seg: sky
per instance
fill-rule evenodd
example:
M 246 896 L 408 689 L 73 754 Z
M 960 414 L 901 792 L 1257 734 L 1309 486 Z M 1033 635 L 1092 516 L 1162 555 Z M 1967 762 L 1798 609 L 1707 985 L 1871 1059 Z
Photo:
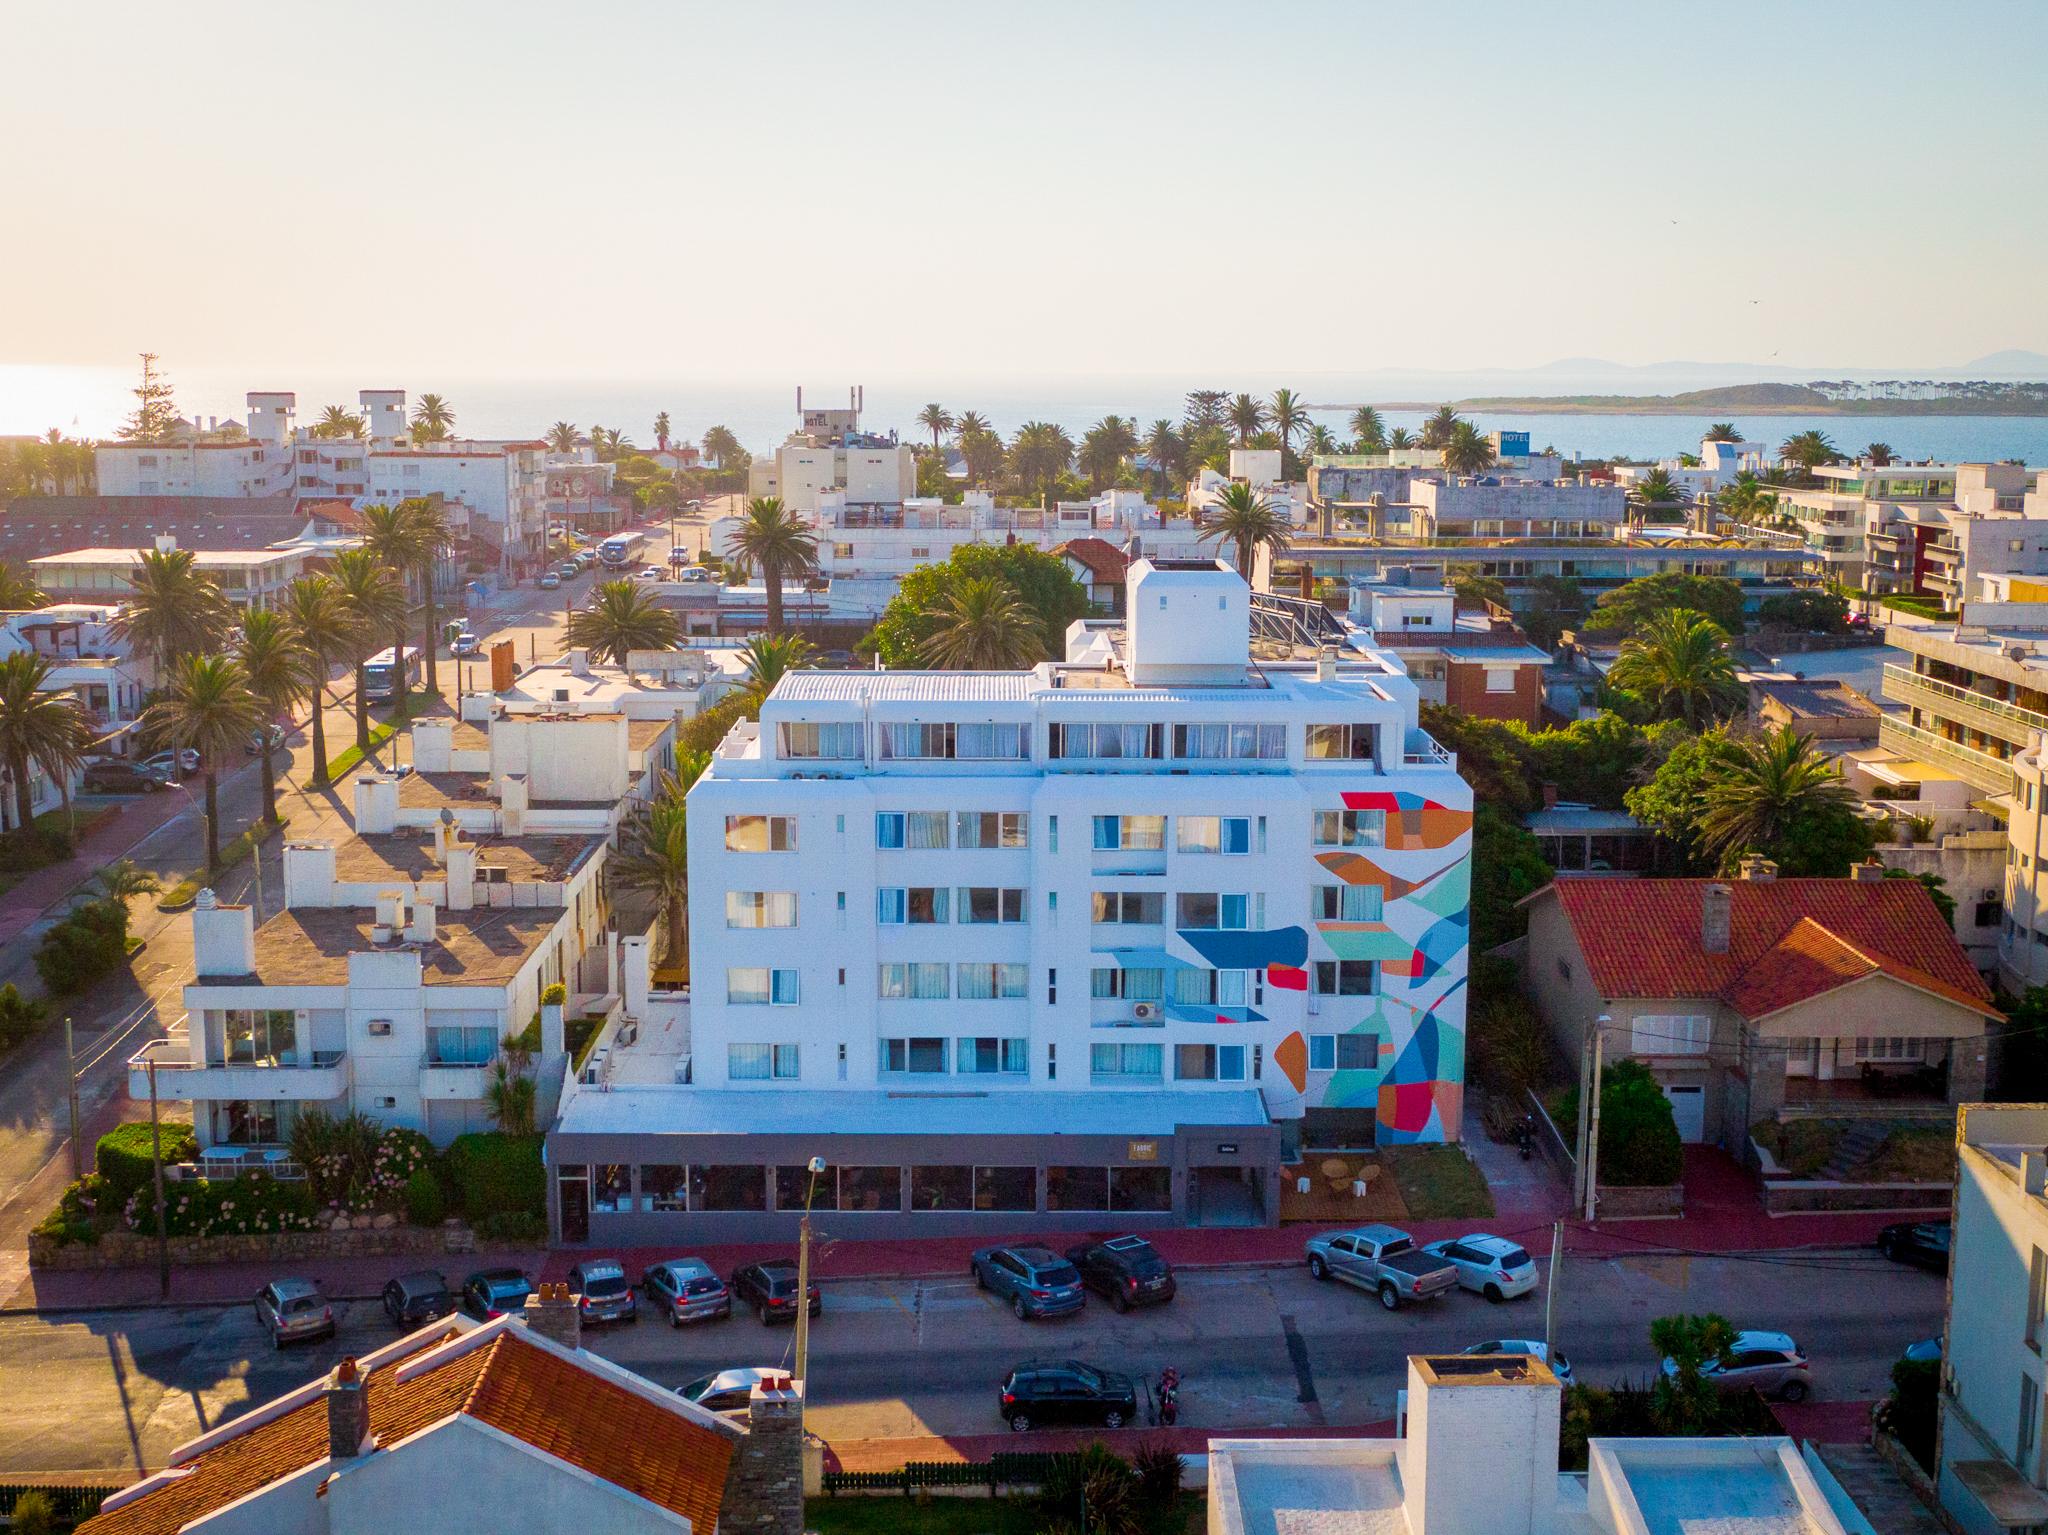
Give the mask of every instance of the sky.
M 314 370 L 418 387 L 436 375 L 714 379 L 1159 376 L 1272 380 L 1398 368 L 1525 368 L 1563 357 L 1795 362 L 1821 368 L 1935 366 L 2015 346 L 2048 351 L 2048 102 L 2024 67 L 2048 46 L 2048 7 L 2032 3 L 1680 5 L 1205 3 L 667 3 L 149 4 L 0 0 L 9 66 L 0 99 L 0 366 L 120 366 L 151 349 L 175 369 Z

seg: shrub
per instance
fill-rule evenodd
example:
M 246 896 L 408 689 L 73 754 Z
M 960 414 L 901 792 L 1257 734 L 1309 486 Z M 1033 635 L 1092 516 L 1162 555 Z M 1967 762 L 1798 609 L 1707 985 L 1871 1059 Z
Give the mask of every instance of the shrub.
M 34 1228 L 37 1234 L 66 1243 L 90 1244 L 97 1241 L 103 1225 L 121 1210 L 122 1200 L 110 1196 L 108 1181 L 96 1172 L 73 1182 L 66 1187 L 58 1203 Z
M 384 1133 L 376 1121 L 358 1112 L 335 1116 L 316 1108 L 303 1111 L 294 1124 L 290 1143 L 293 1159 L 307 1170 L 310 1197 L 315 1203 L 353 1210 L 369 1201 L 376 1173 L 376 1158 Z M 394 1191 L 402 1178 L 390 1187 Z
M 115 1205 L 121 1204 L 135 1191 L 152 1182 L 152 1133 L 148 1122 L 131 1122 L 117 1126 L 98 1139 L 95 1150 L 95 1167 Z M 161 1124 L 162 1157 L 165 1165 L 196 1161 L 199 1149 L 190 1126 L 177 1123 Z
M 32 1035 L 45 1019 L 48 1010 L 43 1003 L 23 998 L 14 984 L 10 982 L 0 987 L 0 1048 L 10 1048 Z
M 170 1236 L 202 1236 L 269 1233 L 318 1229 L 311 1195 L 303 1183 L 281 1183 L 261 1176 L 217 1181 L 202 1179 L 182 1181 L 166 1189 L 165 1226 Z M 137 1190 L 128 1200 L 124 1218 L 131 1229 L 148 1235 L 156 1232 L 153 1190 Z
M 512 1213 L 544 1220 L 546 1204 L 546 1177 L 539 1136 L 515 1136 L 496 1132 L 464 1134 L 453 1141 L 446 1154 L 446 1167 L 457 1205 L 472 1222 L 483 1222 L 497 1215 Z
M 415 1226 L 428 1227 L 440 1224 L 444 1217 L 445 1203 L 440 1183 L 432 1171 L 423 1168 L 413 1173 L 405 1182 L 402 1191 L 408 1220 Z
M 435 1178 L 436 1153 L 430 1141 L 422 1132 L 404 1127 L 393 1127 L 384 1131 L 379 1139 L 373 1156 L 371 1186 L 373 1195 L 387 1194 L 395 1190 L 403 1190 L 410 1209 L 412 1180 L 422 1174 Z
M 542 1006 L 565 1004 L 567 996 L 567 989 L 565 983 L 558 982 L 550 984 L 542 990 L 540 1000 Z
M 1144 1509 L 1139 1496 L 1139 1481 L 1130 1463 L 1096 1440 L 1079 1453 L 1057 1454 L 1046 1471 L 1036 1501 L 1042 1517 L 1050 1521 L 1080 1513 L 1086 1529 L 1099 1535 L 1139 1535 L 1144 1527 Z
M 1604 1067 L 1600 1103 L 1599 1182 L 1612 1186 L 1654 1186 L 1677 1182 L 1682 1172 L 1683 1151 L 1669 1102 L 1649 1069 L 1635 1060 L 1620 1060 Z M 1554 1118 L 1559 1125 L 1576 1124 L 1579 1092 L 1575 1085 L 1560 1094 Z
M 0 835 L 0 873 L 26 873 L 43 868 L 72 857 L 72 844 L 62 831 L 36 826 L 26 831 L 12 830 Z
M 56 1504 L 48 1493 L 40 1489 L 31 1488 L 20 1493 L 15 1500 L 11 1514 L 10 1528 L 14 1535 L 52 1535 L 56 1528 Z
M 1880 1421 L 1931 1475 L 1934 1469 L 1937 1424 L 1939 1413 L 1940 1363 L 1932 1361 L 1900 1359 L 1893 1364 L 1891 1374 L 1893 1389 L 1880 1410 Z
M 1141 1499 L 1147 1505 L 1157 1509 L 1170 1508 L 1179 1496 L 1183 1471 L 1183 1457 L 1165 1444 L 1148 1442 L 1140 1446 L 1132 1458 L 1132 1465 L 1137 1477 Z
M 35 957 L 36 968 L 46 987 L 55 995 L 79 993 L 126 962 L 127 912 L 122 904 L 99 900 L 81 907 L 46 933 Z

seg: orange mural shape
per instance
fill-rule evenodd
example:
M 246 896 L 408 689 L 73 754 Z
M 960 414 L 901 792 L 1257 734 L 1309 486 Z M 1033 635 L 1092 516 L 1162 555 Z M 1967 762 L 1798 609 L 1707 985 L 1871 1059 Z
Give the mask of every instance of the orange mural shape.
M 1472 827 L 1472 812 L 1435 806 L 1416 809 L 1399 809 L 1387 815 L 1386 844 L 1391 849 L 1405 851 L 1439 849 L 1448 846 Z
M 1274 1047 L 1272 1059 L 1296 1092 L 1304 1092 L 1306 1085 L 1307 1049 L 1304 1036 L 1298 1031 L 1289 1034 Z

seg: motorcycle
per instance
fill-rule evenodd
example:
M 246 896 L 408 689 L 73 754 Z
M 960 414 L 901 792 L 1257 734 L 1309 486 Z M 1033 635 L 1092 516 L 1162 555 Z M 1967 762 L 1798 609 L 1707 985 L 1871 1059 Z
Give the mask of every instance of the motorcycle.
M 1526 1116 L 1516 1129 L 1514 1139 L 1523 1160 L 1530 1160 L 1533 1156 L 1535 1136 L 1534 1116 Z
M 1178 1414 L 1178 1393 L 1180 1385 L 1180 1375 L 1176 1368 L 1169 1366 L 1163 1369 L 1157 1388 L 1159 1423 L 1167 1427 L 1176 1423 Z

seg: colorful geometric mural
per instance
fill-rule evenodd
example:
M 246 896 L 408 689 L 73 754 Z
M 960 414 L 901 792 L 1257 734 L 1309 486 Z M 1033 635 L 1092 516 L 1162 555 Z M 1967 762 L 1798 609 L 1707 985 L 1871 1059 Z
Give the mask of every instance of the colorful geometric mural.
M 1424 851 L 1444 848 L 1471 829 L 1472 811 L 1455 809 L 1409 791 L 1344 792 L 1341 799 L 1349 809 L 1377 809 L 1387 812 L 1385 847 L 1398 851 Z

